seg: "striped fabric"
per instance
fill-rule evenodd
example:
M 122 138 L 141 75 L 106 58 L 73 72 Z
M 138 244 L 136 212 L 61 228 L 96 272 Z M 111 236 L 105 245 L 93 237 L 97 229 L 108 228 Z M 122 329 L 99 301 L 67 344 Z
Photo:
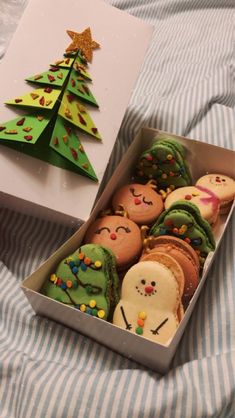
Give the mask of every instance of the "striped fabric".
M 235 251 L 234 244 L 235 216 L 231 221 L 223 239 L 218 256 L 211 270 L 194 312 L 174 358 L 171 371 L 163 377 L 107 349 L 88 338 L 47 319 L 35 315 L 19 287 L 21 280 L 31 272 L 70 236 L 74 231 L 63 226 L 34 218 L 1 208 L 0 216 L 0 418 L 174 418 L 233 418 L 235 410 Z M 153 24 L 155 28 L 154 35 L 122 125 L 111 163 L 107 172 L 108 177 L 140 126 L 147 125 L 233 149 L 234 131 L 234 81 L 232 23 L 234 0 L 110 0 L 109 3 Z M 26 2 L 7 0 L 12 8 Z M 4 38 L 0 32 L 0 41 Z

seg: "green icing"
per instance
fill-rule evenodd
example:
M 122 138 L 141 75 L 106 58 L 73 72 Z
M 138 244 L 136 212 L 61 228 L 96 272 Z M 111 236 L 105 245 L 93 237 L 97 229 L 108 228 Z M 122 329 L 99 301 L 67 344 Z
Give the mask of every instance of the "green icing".
M 207 254 L 211 251 L 215 251 L 215 242 L 211 227 L 209 223 L 201 217 L 199 209 L 191 202 L 179 201 L 171 205 L 171 207 L 160 215 L 157 221 L 150 230 L 150 235 L 158 236 L 163 235 L 172 235 L 182 239 L 189 238 L 190 240 L 190 244 L 195 250 L 199 250 L 202 253 Z M 183 225 L 186 225 L 187 229 L 184 231 Z M 178 229 L 178 231 L 174 231 L 174 227 Z
M 98 245 L 92 244 L 88 244 L 81 247 L 73 253 L 60 262 L 56 270 L 55 274 L 57 278 L 62 279 L 64 283 L 71 280 L 72 286 L 64 289 L 59 285 L 52 282 L 49 278 L 44 285 L 41 292 L 47 296 L 61 302 L 79 308 L 80 304 L 85 304 L 89 308 L 89 303 L 92 299 L 96 301 L 96 306 L 91 307 L 90 313 L 98 313 L 100 309 L 105 311 L 104 319 L 107 319 L 111 307 L 118 302 L 119 298 L 118 287 L 118 277 L 116 271 L 114 257 L 110 250 L 108 250 Z M 95 266 L 96 260 L 102 264 L 100 268 Z M 88 265 L 83 261 L 88 258 L 92 261 Z M 80 259 L 81 254 L 84 254 L 84 259 Z
M 183 146 L 173 139 L 166 138 L 155 142 L 154 142 L 152 146 L 141 155 L 137 168 L 137 180 L 141 181 L 141 179 L 145 180 L 150 179 L 155 179 L 159 188 L 165 189 L 170 186 L 174 186 L 175 188 L 187 186 L 191 184 L 191 176 L 187 165 L 184 159 L 186 151 Z

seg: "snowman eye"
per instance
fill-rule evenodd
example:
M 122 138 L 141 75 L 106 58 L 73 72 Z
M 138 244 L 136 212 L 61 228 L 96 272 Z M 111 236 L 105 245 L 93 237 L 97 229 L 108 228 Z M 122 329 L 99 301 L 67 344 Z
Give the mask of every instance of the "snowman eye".
M 141 284 L 145 285 L 146 283 L 146 282 L 143 278 L 141 281 Z
M 143 202 L 148 205 L 153 205 L 152 201 L 146 201 L 145 199 L 145 195 L 143 198 Z
M 151 284 L 153 287 L 157 284 L 156 283 L 155 281 L 152 281 Z
M 223 179 L 221 180 L 224 182 L 227 180 Z
M 135 189 L 134 188 L 130 188 L 130 191 L 134 197 L 139 197 L 143 194 L 137 194 L 135 193 Z

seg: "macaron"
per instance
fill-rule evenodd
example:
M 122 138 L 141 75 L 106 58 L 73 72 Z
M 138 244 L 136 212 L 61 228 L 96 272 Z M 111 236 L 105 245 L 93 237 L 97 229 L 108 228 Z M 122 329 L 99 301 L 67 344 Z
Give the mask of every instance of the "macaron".
M 112 250 L 116 258 L 117 268 L 121 270 L 129 268 L 131 264 L 133 264 L 137 261 L 142 249 L 142 241 L 140 229 L 136 223 L 124 216 L 112 215 L 108 215 L 97 219 L 91 225 L 86 232 L 84 241 L 87 243 L 99 244 Z
M 185 241 L 176 237 L 168 235 L 164 235 L 157 237 L 152 237 L 149 247 L 143 254 L 141 258 L 143 260 L 151 259 L 154 254 L 158 252 L 164 253 L 174 258 L 179 264 L 183 270 L 185 283 L 182 293 L 183 302 L 184 306 L 184 300 L 187 304 L 195 292 L 199 282 L 199 271 L 200 265 L 198 256 L 194 249 Z
M 116 263 L 115 258 L 111 250 L 105 248 L 99 245 L 88 244 L 80 247 L 73 253 L 69 255 L 59 263 L 56 269 L 48 278 L 41 289 L 41 293 L 60 302 L 75 308 L 83 312 L 101 319 L 107 319 L 111 310 L 115 307 L 119 300 L 119 279 L 116 270 Z
M 214 224 L 218 218 L 220 202 L 216 195 L 210 190 L 204 187 L 198 186 L 188 186 L 179 188 L 172 191 L 166 198 L 164 204 L 167 210 L 171 205 L 179 200 L 185 200 L 189 201 L 197 206 L 200 212 L 202 217 L 207 220 L 210 224 Z
M 196 185 L 208 189 L 216 195 L 220 202 L 220 214 L 224 214 L 228 213 L 233 202 L 235 194 L 235 182 L 232 178 L 222 174 L 214 173 L 216 174 L 208 174 L 203 176 L 197 180 Z
M 154 222 L 163 210 L 164 208 L 162 196 L 156 192 L 151 184 L 147 184 L 145 185 L 137 183 L 125 185 L 116 191 L 113 196 L 112 201 L 112 206 L 114 210 L 118 210 L 121 206 L 126 211 L 129 218 L 135 222 L 140 225 L 148 225 Z
M 159 217 L 155 224 L 151 227 L 149 235 L 157 236 L 168 235 L 174 236 L 183 240 L 190 244 L 199 256 L 200 264 L 203 265 L 208 253 L 215 250 L 216 245 L 211 225 L 204 219 L 203 219 L 197 206 L 189 201 L 183 200 L 179 200 L 171 205 L 169 209 L 165 210 Z
M 170 136 L 164 135 L 154 141 L 150 148 L 143 152 L 137 164 L 136 171 L 136 179 L 141 182 L 151 179 L 156 181 L 158 189 L 166 190 L 170 187 L 172 189 L 189 185 L 191 184 L 191 175 L 186 160 L 187 149 L 179 142 Z
M 141 261 L 130 268 L 124 277 L 121 290 L 121 298 L 115 309 L 113 319 L 113 323 L 118 326 L 141 337 L 143 337 L 160 344 L 167 345 L 169 344 L 179 325 L 179 319 L 178 314 L 180 303 L 180 296 L 179 283 L 184 279 L 182 270 L 180 268 L 176 271 L 174 267 L 176 262 L 169 255 L 167 266 L 162 258 L 162 262 L 154 261 Z

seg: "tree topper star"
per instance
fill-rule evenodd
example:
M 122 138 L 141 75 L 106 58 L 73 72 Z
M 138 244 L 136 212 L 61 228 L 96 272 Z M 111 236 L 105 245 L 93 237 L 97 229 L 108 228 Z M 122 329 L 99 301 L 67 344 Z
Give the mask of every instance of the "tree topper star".
M 73 31 L 67 30 L 67 34 L 69 35 L 72 40 L 72 42 L 68 47 L 65 52 L 77 52 L 79 49 L 89 63 L 90 61 L 91 63 L 93 53 L 93 49 L 99 48 L 100 46 L 96 41 L 92 40 L 91 32 L 90 28 L 86 28 L 82 33 L 78 33 Z

